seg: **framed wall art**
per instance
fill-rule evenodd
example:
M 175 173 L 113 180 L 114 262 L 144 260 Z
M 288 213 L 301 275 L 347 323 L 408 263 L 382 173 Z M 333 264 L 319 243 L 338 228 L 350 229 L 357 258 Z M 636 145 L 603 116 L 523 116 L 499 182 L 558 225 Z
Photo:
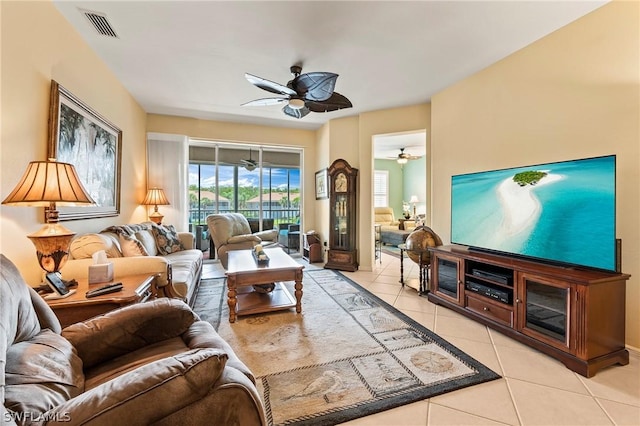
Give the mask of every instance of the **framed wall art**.
M 323 199 L 328 199 L 328 186 L 327 173 L 327 169 L 323 169 L 315 173 L 315 184 L 316 200 Z
M 55 81 L 51 83 L 51 100 L 49 122 L 49 139 L 48 156 L 62 162 L 73 164 L 82 183 L 87 191 L 97 204 L 89 207 L 59 207 L 59 220 L 85 219 L 114 216 L 120 214 L 120 188 L 122 131 L 60 85 Z

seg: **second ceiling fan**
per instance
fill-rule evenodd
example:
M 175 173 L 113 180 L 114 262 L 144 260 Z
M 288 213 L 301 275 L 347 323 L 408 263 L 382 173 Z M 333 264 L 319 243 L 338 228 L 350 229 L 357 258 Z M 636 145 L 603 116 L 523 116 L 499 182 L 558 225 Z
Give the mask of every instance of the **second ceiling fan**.
M 244 103 L 242 106 L 264 106 L 280 104 L 284 103 L 283 112 L 287 115 L 298 119 L 305 116 L 310 112 L 327 112 L 352 107 L 351 102 L 344 96 L 334 91 L 338 74 L 327 72 L 314 72 L 301 74 L 303 68 L 299 65 L 292 65 L 290 70 L 294 78 L 284 85 L 248 73 L 244 73 L 247 80 L 263 90 L 284 96 L 258 99 Z
M 395 158 L 398 163 L 401 164 L 406 164 L 409 160 L 413 160 L 421 158 L 421 156 L 416 156 L 405 152 L 405 148 L 400 148 L 400 152 L 397 157 L 388 157 L 391 158 Z

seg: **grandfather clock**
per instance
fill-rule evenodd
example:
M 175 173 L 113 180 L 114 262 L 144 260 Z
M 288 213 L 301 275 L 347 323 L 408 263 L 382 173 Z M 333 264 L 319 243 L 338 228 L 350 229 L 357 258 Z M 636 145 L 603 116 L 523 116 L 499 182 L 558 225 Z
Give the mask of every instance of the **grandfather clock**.
M 344 159 L 336 159 L 328 169 L 328 174 L 330 197 L 330 224 L 328 261 L 324 268 L 355 272 L 358 268 L 356 242 L 357 214 L 356 210 L 357 198 L 357 178 L 358 170 L 351 167 Z

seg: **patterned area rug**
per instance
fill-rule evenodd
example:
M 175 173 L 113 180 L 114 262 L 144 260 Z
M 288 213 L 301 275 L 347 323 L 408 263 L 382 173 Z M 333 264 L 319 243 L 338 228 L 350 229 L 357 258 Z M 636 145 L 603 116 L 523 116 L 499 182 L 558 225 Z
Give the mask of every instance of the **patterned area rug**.
M 498 378 L 497 374 L 339 273 L 331 270 L 318 269 L 305 272 L 303 284 L 302 314 L 296 314 L 295 309 L 241 317 L 233 324 L 229 324 L 224 279 L 203 280 L 194 308 L 202 319 L 210 322 L 258 378 L 258 387 L 263 397 L 269 422 L 274 425 L 332 425 Z M 292 291 L 291 282 L 286 285 Z

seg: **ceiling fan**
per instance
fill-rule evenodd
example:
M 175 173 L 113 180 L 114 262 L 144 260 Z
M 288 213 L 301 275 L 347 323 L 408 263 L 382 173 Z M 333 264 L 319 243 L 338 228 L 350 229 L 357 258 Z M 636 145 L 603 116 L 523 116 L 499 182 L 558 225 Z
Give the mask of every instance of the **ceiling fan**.
M 253 171 L 258 165 L 258 161 L 252 159 L 252 151 L 253 150 L 249 149 L 249 159 L 241 159 L 240 161 L 246 170 L 251 171 Z
M 398 163 L 401 164 L 406 164 L 409 160 L 413 160 L 421 158 L 420 156 L 415 156 L 408 153 L 405 153 L 405 148 L 400 148 L 400 152 L 397 157 L 388 157 L 391 158 L 395 158 Z
M 284 96 L 258 99 L 242 104 L 242 106 L 266 106 L 284 103 L 283 112 L 287 115 L 298 119 L 304 117 L 310 112 L 327 112 L 352 107 L 352 103 L 344 96 L 334 91 L 338 74 L 326 72 L 301 73 L 302 69 L 301 65 L 292 65 L 290 70 L 294 77 L 286 86 L 248 73 L 244 74 L 248 81 L 258 87 L 269 92 Z

